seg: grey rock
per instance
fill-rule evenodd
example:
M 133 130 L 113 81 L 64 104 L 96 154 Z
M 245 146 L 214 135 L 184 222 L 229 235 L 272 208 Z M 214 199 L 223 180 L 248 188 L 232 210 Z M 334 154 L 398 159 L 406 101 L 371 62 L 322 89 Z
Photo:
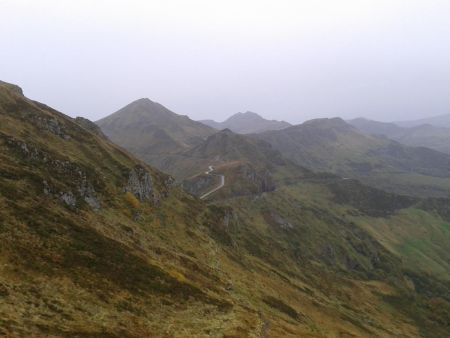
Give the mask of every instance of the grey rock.
M 124 189 L 127 192 L 132 192 L 142 203 L 146 200 L 150 200 L 154 201 L 155 200 L 153 192 L 154 191 L 153 186 L 152 178 L 148 171 L 143 167 L 137 164 L 130 172 L 127 185 Z
M 76 199 L 72 192 L 68 191 L 70 192 L 62 192 L 60 196 L 60 200 L 64 202 L 67 205 L 71 207 L 75 207 L 76 205 Z
M 100 203 L 97 198 L 95 190 L 90 182 L 89 183 L 84 175 L 83 177 L 78 190 L 80 194 L 80 195 L 89 206 L 98 211 L 101 207 Z M 83 175 L 83 173 L 80 174 Z

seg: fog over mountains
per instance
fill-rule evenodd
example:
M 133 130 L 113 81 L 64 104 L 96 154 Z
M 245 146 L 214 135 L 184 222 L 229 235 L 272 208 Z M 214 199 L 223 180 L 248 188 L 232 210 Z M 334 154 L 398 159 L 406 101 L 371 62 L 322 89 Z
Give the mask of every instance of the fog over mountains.
M 223 122 L 218 122 L 211 120 L 201 120 L 201 122 L 207 125 L 216 129 L 224 129 L 228 128 L 234 132 L 242 134 L 247 134 L 263 132 L 269 130 L 277 130 L 286 128 L 292 125 L 287 122 L 283 121 L 267 120 L 263 118 L 257 114 L 252 112 L 246 112 L 244 113 L 238 113 L 231 116 Z
M 446 127 L 445 121 L 450 118 L 445 116 L 415 121 L 410 121 L 391 123 L 380 122 L 369 120 L 362 118 L 355 119 L 348 121 L 348 122 L 362 131 L 371 134 L 378 135 L 382 135 L 407 145 L 428 147 L 446 153 L 450 153 L 449 143 L 450 139 L 450 128 Z
M 340 0 L 302 1 L 116 0 L 112 1 L 2 0 L 0 10 L 0 338 L 450 338 L 450 0 Z
M 56 337 L 94 336 L 99 337 L 197 336 L 260 337 L 326 337 L 338 334 L 366 337 L 445 337 L 450 310 L 450 231 L 450 155 L 423 147 L 411 147 L 377 134 L 378 123 L 368 121 L 359 129 L 339 118 L 317 119 L 293 126 L 277 121 L 268 121 L 252 113 L 234 115 L 230 122 L 243 121 L 239 134 L 227 128 L 219 130 L 177 114 L 146 98 L 135 101 L 95 123 L 83 118 L 73 118 L 26 97 L 20 87 L 0 81 L 0 203 L 1 270 L 0 279 L 0 335 L 36 337 L 50 334 Z M 385 134 L 405 128 L 382 125 Z

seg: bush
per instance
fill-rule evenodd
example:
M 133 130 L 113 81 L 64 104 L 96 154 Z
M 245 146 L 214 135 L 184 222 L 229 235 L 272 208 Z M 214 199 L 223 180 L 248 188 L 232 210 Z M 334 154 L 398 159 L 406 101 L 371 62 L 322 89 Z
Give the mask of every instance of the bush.
M 135 209 L 139 209 L 140 207 L 140 203 L 138 199 L 130 192 L 126 192 L 125 197 L 126 202 L 128 203 L 131 208 Z

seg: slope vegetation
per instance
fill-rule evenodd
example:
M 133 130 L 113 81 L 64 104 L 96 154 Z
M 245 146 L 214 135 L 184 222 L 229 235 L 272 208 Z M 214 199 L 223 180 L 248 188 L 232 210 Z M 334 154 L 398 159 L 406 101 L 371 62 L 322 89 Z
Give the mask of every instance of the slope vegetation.
M 129 104 L 118 111 L 96 122 L 107 136 L 114 142 L 118 144 L 145 161 L 159 168 L 162 166 L 161 159 L 161 155 L 166 155 L 183 151 L 202 142 L 207 137 L 217 131 L 199 122 L 191 120 L 186 116 L 179 115 L 172 112 L 160 104 L 147 99 L 140 99 Z
M 448 253 L 446 222 L 450 214 L 447 200 L 420 201 L 401 198 L 384 214 L 369 197 L 378 196 L 383 202 L 387 197 L 356 186 L 340 186 L 341 180 L 328 174 L 299 179 L 279 170 L 273 179 L 283 183 L 274 191 L 222 199 L 208 205 L 176 188 L 170 177 L 144 164 L 91 130 L 86 122 L 80 123 L 44 105 L 25 98 L 18 87 L 0 82 L 0 307 L 0 335 L 26 337 L 329 337 L 347 336 L 368 337 L 443 337 L 448 333 L 449 303 L 448 283 L 442 269 L 449 260 L 444 254 L 439 262 L 434 246 L 429 244 L 429 236 L 442 236 L 442 241 L 432 243 Z M 419 230 L 413 213 L 420 213 L 429 224 L 430 234 L 422 234 L 423 243 L 414 247 L 435 263 L 427 275 L 422 261 L 409 260 L 402 264 L 409 251 L 401 243 L 403 231 L 378 231 L 377 223 L 389 230 L 399 224 Z M 338 189 L 359 193 L 357 201 L 351 198 L 355 193 L 338 193 Z
M 344 177 L 350 177 L 357 178 L 368 184 L 390 191 L 407 194 L 445 197 L 449 195 L 450 189 L 450 156 L 424 147 L 410 147 L 388 139 L 365 134 L 338 118 L 333 119 L 321 119 L 309 121 L 301 125 L 291 127 L 281 131 L 272 131 L 253 135 L 253 137 L 266 141 L 288 158 L 299 164 L 315 171 L 325 171 L 335 173 Z

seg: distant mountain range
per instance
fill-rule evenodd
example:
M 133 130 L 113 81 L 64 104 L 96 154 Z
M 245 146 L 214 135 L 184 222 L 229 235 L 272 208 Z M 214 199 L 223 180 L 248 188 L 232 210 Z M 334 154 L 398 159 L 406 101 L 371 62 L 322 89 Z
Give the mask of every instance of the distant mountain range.
M 268 120 L 255 113 L 251 112 L 247 112 L 243 113 L 238 113 L 230 117 L 226 120 L 222 122 L 218 122 L 211 120 L 204 120 L 198 121 L 213 128 L 221 130 L 224 129 L 229 129 L 236 133 L 243 134 L 258 133 L 270 130 L 280 130 L 292 126 L 288 122 L 282 121 L 272 120 Z
M 130 104 L 109 116 L 97 122 L 106 136 L 148 163 L 175 176 L 179 180 L 184 180 L 207 169 L 209 165 L 223 165 L 233 161 L 252 164 L 252 170 L 256 170 L 255 157 L 264 148 L 270 147 L 274 158 L 288 158 L 289 162 L 313 171 L 330 172 L 341 176 L 360 179 L 367 184 L 397 193 L 423 196 L 448 196 L 450 192 L 450 156 L 422 146 L 434 147 L 444 151 L 450 142 L 446 142 L 447 129 L 428 126 L 417 127 L 405 134 L 405 129 L 394 124 L 386 124 L 363 120 L 350 120 L 357 128 L 339 118 L 310 120 L 302 124 L 281 129 L 273 129 L 276 127 L 287 127 L 287 123 L 275 121 L 268 121 L 253 113 L 236 114 L 219 126 L 230 125 L 241 132 L 251 130 L 251 126 L 259 132 L 238 136 L 229 127 L 220 133 L 212 127 L 172 112 L 163 106 L 148 99 L 141 99 Z M 270 167 L 270 161 L 266 161 L 259 167 Z M 272 130 L 261 131 L 263 127 L 272 126 Z M 441 140 L 440 147 L 431 141 Z M 263 143 L 256 143 L 250 139 L 259 140 Z M 419 147 L 408 146 L 402 143 L 410 144 Z M 378 135 L 384 133 L 385 137 Z
M 393 122 L 397 125 L 403 127 L 414 127 L 422 125 L 427 124 L 438 127 L 450 128 L 450 114 L 442 114 L 444 115 L 440 115 L 427 118 L 419 119 L 415 120 L 399 121 Z
M 401 127 L 394 123 L 388 123 L 375 121 L 362 118 L 350 120 L 347 122 L 364 132 L 373 135 L 381 135 L 406 145 L 418 147 L 426 147 L 446 153 L 450 155 L 450 128 L 440 127 L 429 124 L 423 124 L 407 127 Z
M 424 147 L 410 147 L 384 137 L 366 134 L 339 118 L 332 119 L 316 119 L 279 131 L 270 131 L 252 135 L 252 137 L 266 141 L 288 158 L 300 165 L 315 171 L 323 171 L 335 173 L 347 177 L 357 178 L 370 185 L 394 192 L 417 195 L 448 196 L 450 191 L 450 155 L 446 154 Z M 399 127 L 389 125 L 383 126 L 387 131 L 397 130 Z

